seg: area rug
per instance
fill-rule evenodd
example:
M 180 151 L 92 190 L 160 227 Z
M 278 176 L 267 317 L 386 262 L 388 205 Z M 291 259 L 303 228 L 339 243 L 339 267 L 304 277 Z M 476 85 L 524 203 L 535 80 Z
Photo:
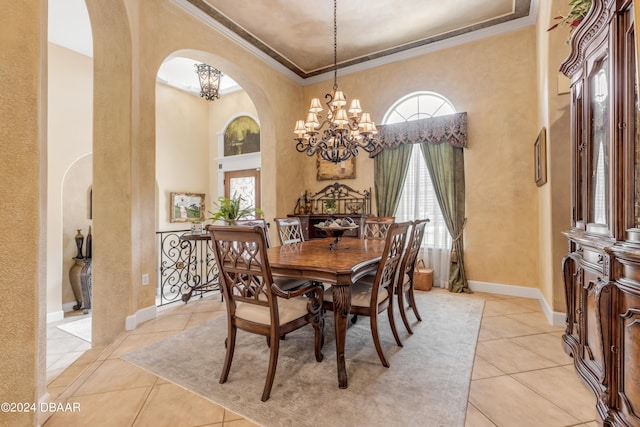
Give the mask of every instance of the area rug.
M 91 331 L 92 327 L 91 316 L 89 316 L 79 320 L 58 325 L 57 327 L 62 330 L 73 335 L 78 337 L 90 343 L 91 343 Z
M 308 326 L 289 335 L 281 343 L 277 369 L 270 399 L 266 402 L 260 401 L 267 370 L 269 350 L 263 337 L 239 331 L 234 357 L 228 381 L 223 385 L 218 382 L 225 355 L 226 316 L 220 317 L 154 344 L 122 356 L 126 360 L 208 399 L 262 426 L 394 426 L 455 427 L 464 425 L 474 355 L 484 302 L 478 299 L 440 292 L 420 293 L 416 296 L 423 321 L 418 323 L 411 312 L 413 335 L 407 334 L 396 312 L 397 324 L 404 347 L 400 348 L 395 344 L 386 315 L 378 316 L 383 348 L 391 366 L 387 369 L 381 365 L 373 344 L 368 318 L 361 317 L 347 332 L 346 359 L 349 385 L 347 389 L 338 388 L 332 313 L 327 314 L 324 362 L 316 363 L 313 351 L 313 329 Z

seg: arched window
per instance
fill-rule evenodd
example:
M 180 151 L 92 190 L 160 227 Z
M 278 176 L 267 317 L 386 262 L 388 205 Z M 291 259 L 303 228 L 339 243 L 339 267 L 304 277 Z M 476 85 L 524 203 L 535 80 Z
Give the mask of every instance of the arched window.
M 448 287 L 450 249 L 452 241 L 442 215 L 424 159 L 419 144 L 414 144 L 408 169 L 400 201 L 395 214 L 396 221 L 406 221 L 427 218 L 431 221 L 427 225 L 422 245 L 422 251 L 421 256 L 430 268 L 434 268 L 434 286 Z M 418 92 L 407 95 L 396 102 L 388 111 L 383 119 L 383 124 L 389 124 L 422 119 L 456 113 L 455 109 L 451 102 L 441 95 L 433 92 Z

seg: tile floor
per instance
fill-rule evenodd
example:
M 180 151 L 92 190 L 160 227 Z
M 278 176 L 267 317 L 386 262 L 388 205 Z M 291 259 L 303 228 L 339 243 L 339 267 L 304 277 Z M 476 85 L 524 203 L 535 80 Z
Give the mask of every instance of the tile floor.
M 147 372 L 119 358 L 123 354 L 154 342 L 223 314 L 225 309 L 216 293 L 208 297 L 173 306 L 159 312 L 158 317 L 121 336 L 107 347 L 92 348 L 84 341 L 67 334 L 51 325 L 48 332 L 47 382 L 52 401 L 80 403 L 80 412 L 55 413 L 44 422 L 44 427 L 71 426 L 194 426 L 240 427 L 256 425 L 199 396 Z M 470 389 L 465 427 L 540 427 L 569 426 L 598 427 L 594 396 L 574 372 L 571 359 L 563 353 L 560 344 L 562 329 L 548 324 L 537 301 L 513 297 L 482 293 L 461 296 L 461 298 L 483 298 L 485 305 Z M 445 292 L 436 288 L 430 292 Z

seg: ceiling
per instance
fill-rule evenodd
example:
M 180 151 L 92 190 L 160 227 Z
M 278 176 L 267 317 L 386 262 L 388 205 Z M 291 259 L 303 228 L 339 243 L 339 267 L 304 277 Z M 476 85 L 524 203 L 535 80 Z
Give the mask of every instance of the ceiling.
M 530 25 L 535 21 L 536 0 L 340 0 L 337 4 L 337 58 L 340 68 L 369 63 L 378 59 L 392 60 L 390 56 L 422 48 L 463 35 L 480 36 L 479 32 L 502 25 L 503 28 L 511 28 L 515 25 Z M 329 0 L 174 0 L 172 1 L 198 17 L 276 62 L 299 77 L 304 79 L 333 71 L 333 2 Z
M 339 0 L 337 6 L 337 52 L 338 68 L 344 73 L 363 69 L 426 53 L 430 51 L 534 24 L 538 0 Z M 275 68 L 304 85 L 326 78 L 333 70 L 333 2 L 328 0 L 168 0 L 175 4 L 246 48 Z M 84 0 L 49 0 L 49 41 L 92 57 L 92 42 L 90 21 Z M 186 58 L 169 58 L 158 71 L 158 81 L 198 95 L 199 85 L 193 65 L 196 61 Z M 220 94 L 239 89 L 235 82 L 223 73 Z

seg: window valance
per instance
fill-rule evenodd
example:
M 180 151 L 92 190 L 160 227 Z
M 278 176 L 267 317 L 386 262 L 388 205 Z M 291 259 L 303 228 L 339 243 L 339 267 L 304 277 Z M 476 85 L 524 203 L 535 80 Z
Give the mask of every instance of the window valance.
M 370 157 L 374 157 L 385 149 L 394 149 L 403 144 L 410 144 L 427 142 L 431 144 L 439 144 L 447 142 L 453 146 L 463 148 L 467 146 L 467 112 L 458 113 L 424 119 L 378 126 L 380 138 L 379 144 L 374 151 L 370 153 Z

